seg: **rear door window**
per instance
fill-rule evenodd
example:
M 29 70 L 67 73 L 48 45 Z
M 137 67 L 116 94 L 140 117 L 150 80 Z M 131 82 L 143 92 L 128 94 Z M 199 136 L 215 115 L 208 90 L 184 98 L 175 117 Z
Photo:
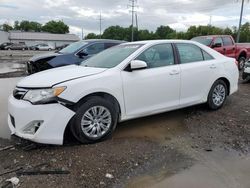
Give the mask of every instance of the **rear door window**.
M 105 49 L 107 49 L 116 45 L 118 45 L 118 43 L 105 43 L 104 46 Z
M 200 48 L 197 46 L 193 44 L 177 43 L 176 46 L 178 50 L 180 58 L 181 64 L 184 64 L 194 62 L 203 61 L 203 54 Z
M 93 44 L 87 47 L 84 51 L 89 55 L 97 54 L 98 53 L 104 50 L 104 43 L 96 43 L 94 44 Z
M 224 46 L 232 46 L 233 45 L 233 41 L 232 41 L 231 37 L 222 37 L 223 42 Z

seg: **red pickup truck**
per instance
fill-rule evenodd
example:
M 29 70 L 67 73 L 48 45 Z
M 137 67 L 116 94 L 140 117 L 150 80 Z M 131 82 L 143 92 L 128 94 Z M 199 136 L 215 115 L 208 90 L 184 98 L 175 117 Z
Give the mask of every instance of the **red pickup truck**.
M 239 70 L 242 70 L 246 61 L 250 58 L 250 44 L 246 43 L 235 43 L 235 42 L 232 36 L 228 35 L 211 35 L 207 36 L 202 36 L 196 37 L 190 40 L 196 41 L 210 47 L 224 55 L 230 57 L 235 58 L 238 62 Z

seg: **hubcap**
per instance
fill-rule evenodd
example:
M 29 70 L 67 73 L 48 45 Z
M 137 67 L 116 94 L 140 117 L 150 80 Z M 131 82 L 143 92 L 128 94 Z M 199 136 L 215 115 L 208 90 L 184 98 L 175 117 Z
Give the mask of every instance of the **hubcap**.
M 106 108 L 102 106 L 94 106 L 87 110 L 84 114 L 81 121 L 81 128 L 85 135 L 89 136 L 88 137 L 96 139 L 101 137 L 106 134 L 110 127 L 112 122 L 112 119 L 110 111 Z
M 212 97 L 213 101 L 214 104 L 218 106 L 222 105 L 225 99 L 226 93 L 226 91 L 224 85 L 220 84 L 218 84 L 214 89 Z

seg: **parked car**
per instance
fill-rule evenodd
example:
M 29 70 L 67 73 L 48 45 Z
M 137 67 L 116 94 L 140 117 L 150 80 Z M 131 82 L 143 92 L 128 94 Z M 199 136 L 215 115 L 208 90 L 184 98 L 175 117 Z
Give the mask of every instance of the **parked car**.
M 56 50 L 61 50 L 69 45 L 70 44 L 63 44 L 65 45 L 58 46 L 57 45 Z
M 245 80 L 249 81 L 250 79 L 250 61 L 249 61 L 245 63 L 245 65 L 242 75 L 243 80 Z
M 26 44 L 20 43 L 14 43 L 10 45 L 5 47 L 5 50 L 28 50 L 28 46 Z
M 244 43 L 235 43 L 235 42 L 232 36 L 228 35 L 212 35 L 210 36 L 202 36 L 196 37 L 192 39 L 191 40 L 199 42 L 210 47 L 224 55 L 230 57 L 235 58 L 238 62 L 239 71 L 240 70 L 242 70 L 246 61 L 249 59 L 250 55 L 250 44 Z
M 12 45 L 14 43 L 8 42 L 4 42 L 6 43 L 2 43 L 0 46 L 0 50 L 5 50 L 5 47 L 8 46 Z
M 9 100 L 8 106 L 9 111 L 8 122 L 12 134 L 35 142 L 47 144 L 63 144 L 64 132 L 71 130 L 74 136 L 82 143 L 91 143 L 103 140 L 111 136 L 118 122 L 168 111 L 202 103 L 206 103 L 210 109 L 216 110 L 222 107 L 228 95 L 237 91 L 239 74 L 235 59 L 227 57 L 201 44 L 192 41 L 164 40 L 142 41 L 122 44 L 106 50 L 85 61 L 79 66 L 73 65 L 54 69 L 38 73 L 27 77 L 19 82 Z
M 33 50 L 39 50 L 50 51 L 56 49 L 54 47 L 48 44 L 38 44 L 36 45 L 31 47 L 30 49 Z
M 122 43 L 124 41 L 108 40 L 85 40 L 77 42 L 76 42 L 59 51 L 52 53 L 48 53 L 40 55 L 37 55 L 31 58 L 27 63 L 27 72 L 30 74 L 57 67 L 58 67 L 75 64 L 79 64 L 84 60 L 85 60 L 94 55 L 108 48 Z

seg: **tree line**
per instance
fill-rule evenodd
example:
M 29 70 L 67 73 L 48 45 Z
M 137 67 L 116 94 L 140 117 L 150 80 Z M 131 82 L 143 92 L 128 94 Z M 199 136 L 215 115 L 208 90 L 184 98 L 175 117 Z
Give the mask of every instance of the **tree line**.
M 236 27 L 228 28 L 230 27 L 224 28 L 222 28 L 209 25 L 207 26 L 191 26 L 184 32 L 185 31 L 178 32 L 168 26 L 164 26 L 162 25 L 157 28 L 155 32 L 147 30 L 148 29 L 139 30 L 136 28 L 134 28 L 134 40 L 137 41 L 142 40 L 165 39 L 184 39 L 189 40 L 194 37 L 198 36 L 207 35 L 232 35 L 235 39 L 237 35 L 237 29 Z M 118 26 L 113 26 L 106 28 L 101 36 L 94 33 L 90 33 L 84 38 L 89 39 L 102 38 L 120 40 L 131 41 L 131 26 L 129 27 L 123 27 L 116 25 Z M 250 42 L 250 23 L 246 22 L 241 28 L 241 33 L 240 42 Z
M 204 35 L 231 35 L 236 39 L 237 31 L 237 27 L 228 28 L 222 28 L 209 25 L 207 26 L 190 26 L 186 31 L 182 31 L 178 32 L 170 27 L 161 25 L 154 31 L 150 31 L 146 29 L 140 29 L 134 28 L 134 41 L 142 40 L 165 39 L 186 39 L 188 40 L 194 37 Z M 6 23 L 0 26 L 0 30 L 8 31 L 13 30 L 29 31 L 54 33 L 61 34 L 69 33 L 69 26 L 62 21 L 55 21 L 53 20 L 46 23 L 44 25 L 40 23 L 33 21 L 28 21 L 24 20 L 20 22 L 19 21 L 15 21 L 13 26 Z M 94 33 L 90 33 L 84 38 L 89 39 L 95 39 L 99 38 L 112 39 L 118 40 L 131 41 L 131 31 L 132 27 L 122 27 L 117 25 L 115 26 L 111 26 L 104 30 L 103 34 L 101 36 Z M 250 23 L 248 22 L 241 26 L 240 42 L 250 42 Z
M 67 25 L 62 21 L 55 21 L 53 20 L 48 22 L 43 25 L 40 23 L 33 21 L 22 20 L 21 22 L 17 21 L 14 22 L 14 26 L 12 26 L 6 23 L 0 26 L 0 29 L 7 32 L 13 30 L 29 31 L 40 32 L 45 32 L 61 34 L 69 33 L 69 26 Z

